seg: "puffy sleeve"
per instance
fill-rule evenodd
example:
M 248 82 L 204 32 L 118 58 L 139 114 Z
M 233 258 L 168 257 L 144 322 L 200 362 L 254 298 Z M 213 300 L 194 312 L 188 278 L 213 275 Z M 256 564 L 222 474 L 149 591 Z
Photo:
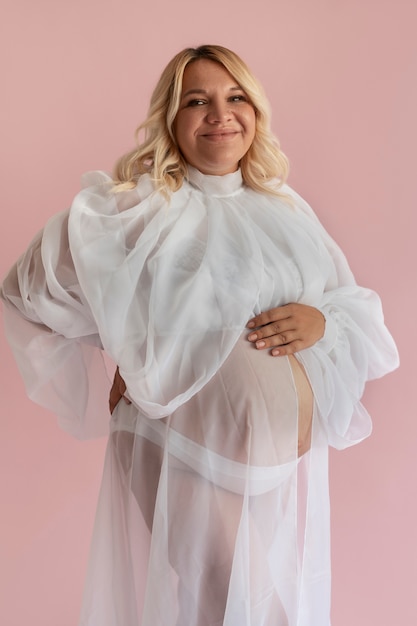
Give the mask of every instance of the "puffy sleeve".
M 325 336 L 312 349 L 301 352 L 301 358 L 309 374 L 321 418 L 327 430 L 329 444 L 339 449 L 355 444 L 370 434 L 372 427 L 370 417 L 360 401 L 367 381 L 381 377 L 398 367 L 399 357 L 395 343 L 385 324 L 380 298 L 374 291 L 357 285 L 346 259 L 339 247 L 326 231 L 308 204 L 291 190 L 296 200 L 297 208 L 303 212 L 310 223 L 313 235 L 319 242 L 323 264 L 331 269 L 324 272 L 327 281 L 320 301 L 316 304 L 326 318 Z
M 108 398 L 109 381 L 102 355 L 100 340 L 93 317 L 78 283 L 68 242 L 68 211 L 53 217 L 36 237 L 5 278 L 0 290 L 6 333 L 29 396 L 32 400 L 56 414 L 62 427 L 76 437 L 85 438 L 103 435 L 108 431 L 109 413 L 107 402 Z

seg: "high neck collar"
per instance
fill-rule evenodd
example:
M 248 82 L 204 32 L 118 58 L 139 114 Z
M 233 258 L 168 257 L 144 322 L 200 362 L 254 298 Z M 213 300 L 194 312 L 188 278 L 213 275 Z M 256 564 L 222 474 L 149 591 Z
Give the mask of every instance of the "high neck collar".
M 221 176 L 205 175 L 195 168 L 189 165 L 188 166 L 188 174 L 186 177 L 189 182 L 195 187 L 204 193 L 217 197 L 223 197 L 233 195 L 243 188 L 243 180 L 240 168 L 235 172 Z

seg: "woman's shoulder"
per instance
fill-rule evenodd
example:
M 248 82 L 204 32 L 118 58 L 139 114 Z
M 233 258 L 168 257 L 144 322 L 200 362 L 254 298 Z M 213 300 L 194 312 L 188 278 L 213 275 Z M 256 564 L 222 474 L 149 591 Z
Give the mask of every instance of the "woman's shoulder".
M 81 175 L 81 189 L 86 189 L 92 187 L 103 185 L 108 185 L 113 184 L 113 180 L 111 176 L 107 172 L 100 170 L 94 170 L 92 171 L 88 171 Z
M 138 193 L 144 197 L 156 191 L 155 185 L 150 174 L 146 173 L 140 175 L 135 183 L 129 184 L 124 184 L 114 180 L 110 174 L 101 170 L 92 170 L 81 175 L 81 192 L 85 190 L 93 190 L 97 193 L 101 191 L 105 195 L 113 194 L 116 196 L 122 196 L 132 191 Z
M 142 174 L 133 187 L 123 187 L 115 182 L 111 175 L 103 171 L 89 171 L 81 176 L 81 189 L 75 196 L 71 208 L 71 214 L 78 213 L 100 215 L 120 214 L 130 210 L 141 211 L 149 204 L 148 200 L 152 199 L 152 207 L 163 203 L 163 199 L 157 200 L 159 195 L 150 174 Z
M 317 223 L 319 220 L 315 212 L 308 202 L 292 187 L 288 183 L 284 183 L 280 188 L 280 192 L 285 196 L 289 198 L 291 206 L 297 211 L 303 214 Z

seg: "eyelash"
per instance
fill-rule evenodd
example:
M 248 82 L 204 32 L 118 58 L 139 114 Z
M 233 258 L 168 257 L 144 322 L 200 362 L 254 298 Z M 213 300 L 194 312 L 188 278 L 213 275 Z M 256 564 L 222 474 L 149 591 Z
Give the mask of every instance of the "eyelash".
M 208 101 L 201 99 L 193 99 L 188 102 L 186 106 L 189 107 L 196 107 L 201 106 L 208 103 L 206 102 Z M 234 102 L 248 102 L 248 100 L 246 96 L 242 95 L 234 95 L 229 98 L 229 101 Z

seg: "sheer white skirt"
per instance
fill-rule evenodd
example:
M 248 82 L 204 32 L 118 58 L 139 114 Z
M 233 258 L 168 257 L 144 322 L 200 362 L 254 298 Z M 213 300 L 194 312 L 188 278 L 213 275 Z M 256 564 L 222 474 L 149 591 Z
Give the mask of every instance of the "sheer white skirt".
M 328 625 L 328 566 L 326 549 L 321 553 L 319 571 L 306 563 L 311 557 L 308 542 L 308 511 L 311 494 L 310 477 L 315 441 L 320 439 L 313 414 L 313 394 L 302 367 L 295 358 L 273 358 L 268 353 L 256 351 L 243 336 L 223 366 L 200 392 L 166 419 L 152 420 L 139 414 L 135 406 L 120 402 L 114 414 L 97 517 L 81 622 L 82 626 L 261 626 Z M 310 594 L 320 607 L 311 607 Z

